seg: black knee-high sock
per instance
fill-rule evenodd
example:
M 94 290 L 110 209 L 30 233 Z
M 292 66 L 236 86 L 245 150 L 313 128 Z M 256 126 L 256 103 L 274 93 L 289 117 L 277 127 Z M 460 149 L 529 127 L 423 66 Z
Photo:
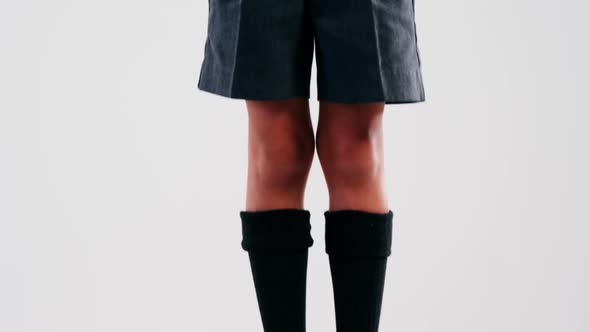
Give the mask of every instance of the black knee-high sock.
M 308 210 L 292 208 L 277 209 L 254 211 L 239 211 L 242 222 L 242 248 L 248 252 L 258 304 L 263 326 L 265 332 L 304 332 L 306 328 L 306 284 L 308 249 L 313 243 L 311 235 L 310 213 Z
M 325 218 L 325 230 L 326 252 L 329 256 L 329 261 L 333 286 L 337 332 L 378 332 L 379 324 L 384 287 L 387 259 L 391 252 L 393 213 L 390 209 L 387 213 L 376 213 L 359 210 L 329 210 L 324 212 Z

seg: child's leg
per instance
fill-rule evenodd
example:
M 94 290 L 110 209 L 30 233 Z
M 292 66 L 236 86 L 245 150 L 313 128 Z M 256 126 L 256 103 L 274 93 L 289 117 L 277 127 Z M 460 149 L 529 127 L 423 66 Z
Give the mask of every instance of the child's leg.
M 328 188 L 329 194 L 329 210 L 352 209 L 358 209 L 375 212 L 385 212 L 389 211 L 386 191 L 384 185 L 384 162 L 382 120 L 384 109 L 384 102 L 349 104 L 336 103 L 321 101 L 316 138 L 317 152 Z
M 311 124 L 307 99 L 293 99 L 273 102 L 247 101 L 249 115 L 248 156 L 248 171 L 246 209 L 240 212 L 243 236 L 242 246 L 248 253 L 261 317 L 265 332 L 304 332 L 306 328 L 305 314 L 306 302 L 306 283 L 308 248 L 313 242 L 310 233 L 310 213 L 303 208 L 303 196 L 315 149 L 313 130 Z
M 387 257 L 390 253 L 393 213 L 389 210 L 384 184 L 384 173 L 382 127 L 381 123 L 384 106 L 383 102 L 363 104 L 340 104 L 321 102 L 317 136 L 317 151 L 330 193 L 330 208 L 325 213 L 325 238 L 332 278 L 337 328 L 338 332 L 378 332 L 386 268 Z
M 305 187 L 315 151 L 314 134 L 309 111 L 308 98 L 293 98 L 279 101 L 246 101 L 249 121 L 248 126 L 248 166 L 246 210 L 260 210 L 274 208 L 302 208 Z

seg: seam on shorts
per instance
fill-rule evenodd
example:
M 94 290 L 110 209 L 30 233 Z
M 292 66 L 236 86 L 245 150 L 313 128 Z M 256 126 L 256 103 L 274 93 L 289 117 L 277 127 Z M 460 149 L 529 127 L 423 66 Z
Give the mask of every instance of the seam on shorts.
M 239 43 L 241 28 L 240 23 L 241 25 L 241 21 L 243 0 L 239 1 L 238 19 L 237 26 L 236 39 L 235 43 L 234 52 L 233 67 L 231 73 L 231 79 L 229 89 L 229 95 L 232 96 L 234 95 L 233 90 L 234 92 L 234 80 L 236 68 L 237 58 Z
M 205 41 L 204 54 L 203 60 L 201 62 L 201 69 L 199 70 L 199 74 L 197 82 L 197 89 L 202 84 L 204 68 L 206 64 L 207 53 L 209 48 L 209 37 L 207 36 Z
M 209 50 L 210 47 L 209 42 L 210 44 L 209 36 L 210 32 L 211 12 L 211 7 L 210 0 L 208 0 L 207 27 L 207 31 L 205 37 L 205 45 L 203 53 L 203 59 L 201 63 L 201 67 L 199 71 L 199 74 L 197 82 L 197 88 L 201 86 L 203 78 L 202 79 L 205 64 L 207 59 L 207 54 Z
M 386 96 L 382 70 L 382 62 L 380 45 L 376 19 L 375 18 L 375 7 L 374 0 L 371 0 L 371 16 L 374 34 L 376 51 L 377 60 L 379 76 L 382 96 L 384 100 Z
M 415 6 L 415 0 L 412 0 L 412 16 L 414 28 L 414 32 L 415 46 L 416 55 L 419 67 L 420 65 L 421 67 L 421 62 L 420 55 L 418 49 L 417 29 L 416 23 Z

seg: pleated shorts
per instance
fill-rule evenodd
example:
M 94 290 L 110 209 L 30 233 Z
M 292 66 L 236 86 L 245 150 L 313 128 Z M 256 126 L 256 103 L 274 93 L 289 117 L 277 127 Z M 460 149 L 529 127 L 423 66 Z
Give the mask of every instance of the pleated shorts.
M 317 100 L 344 103 L 360 103 L 382 101 L 388 104 L 421 102 L 425 100 L 420 57 L 417 42 L 414 0 L 209 0 L 207 35 L 198 82 L 198 89 L 230 98 L 257 100 L 273 100 L 301 97 L 309 98 L 312 63 L 315 50 L 316 67 Z

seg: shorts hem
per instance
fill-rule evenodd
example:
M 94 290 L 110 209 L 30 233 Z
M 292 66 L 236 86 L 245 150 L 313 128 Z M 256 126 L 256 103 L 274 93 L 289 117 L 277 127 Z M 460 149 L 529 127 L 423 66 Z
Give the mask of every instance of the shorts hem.
M 376 102 L 382 102 L 387 105 L 398 104 L 412 104 L 426 102 L 426 98 L 423 96 L 419 96 L 421 97 L 406 99 L 385 99 L 381 98 L 377 99 L 355 100 L 345 99 L 332 98 L 322 97 L 318 97 L 315 99 L 319 102 L 329 102 L 347 104 L 360 104 Z
M 376 102 L 383 102 L 386 104 L 407 104 L 424 102 L 426 100 L 421 68 L 417 67 L 409 70 L 401 70 L 397 71 L 389 70 L 379 70 L 383 73 L 379 75 L 382 80 L 378 83 L 381 87 L 378 92 L 376 89 L 364 89 L 351 93 L 340 92 L 343 89 L 334 89 L 328 90 L 328 87 L 323 87 L 324 92 L 318 94 L 317 100 L 330 102 L 354 104 Z
M 213 94 L 219 96 L 239 100 L 247 100 L 270 101 L 275 101 L 287 99 L 299 98 L 310 99 L 310 94 L 306 93 L 299 93 L 295 92 L 272 96 L 268 95 L 260 95 L 244 93 L 238 93 L 232 92 L 225 90 L 217 89 L 213 88 L 206 84 L 200 83 L 196 86 L 198 90 Z

